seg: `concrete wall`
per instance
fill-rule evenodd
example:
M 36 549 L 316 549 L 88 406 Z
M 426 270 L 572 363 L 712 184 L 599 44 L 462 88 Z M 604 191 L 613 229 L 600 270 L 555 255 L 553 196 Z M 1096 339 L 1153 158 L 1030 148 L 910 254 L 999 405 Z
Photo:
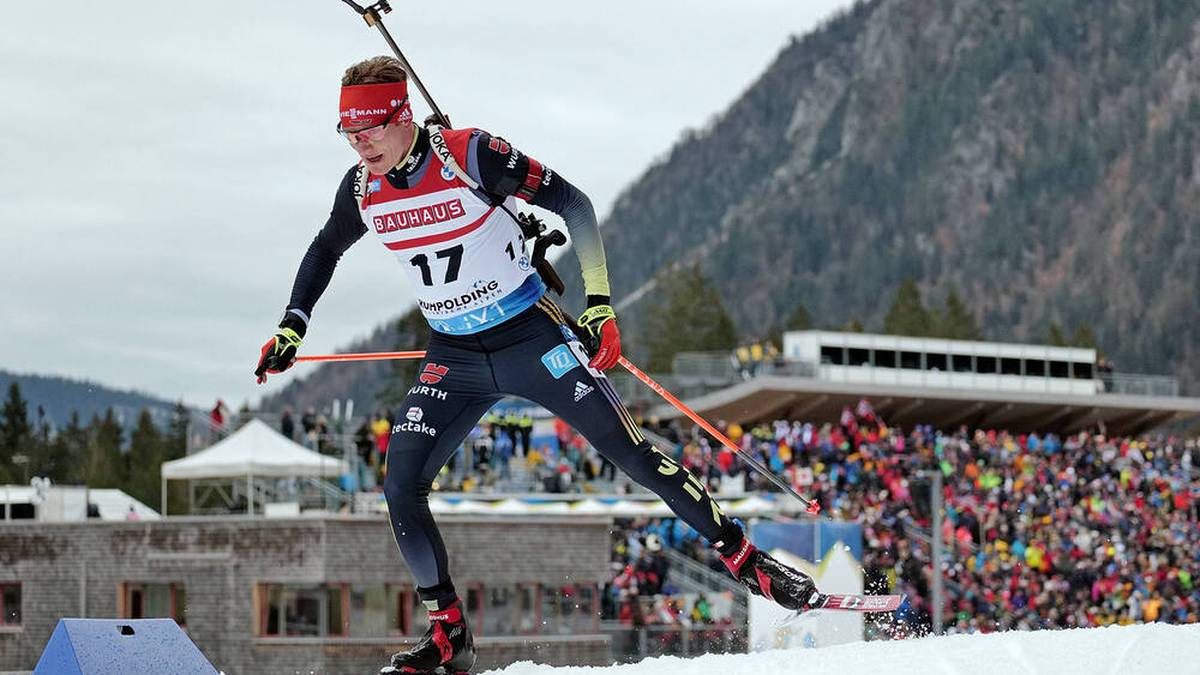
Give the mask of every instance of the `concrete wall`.
M 368 517 L 274 519 L 230 517 L 221 518 L 175 518 L 154 522 L 102 523 L 17 523 L 0 525 L 0 583 L 17 581 L 22 585 L 22 627 L 0 631 L 0 671 L 32 669 L 59 618 L 80 616 L 113 618 L 118 616 L 118 587 L 123 582 L 184 583 L 187 594 L 187 632 L 214 665 L 229 675 L 264 673 L 371 673 L 404 644 L 402 638 L 256 637 L 253 592 L 256 583 L 413 583 L 397 551 L 386 518 Z M 604 583 L 609 558 L 609 522 L 598 519 L 461 517 L 442 517 L 439 524 L 450 555 L 452 577 L 462 593 L 470 582 L 495 587 L 527 581 L 559 586 L 567 578 L 579 583 Z M 558 637 L 532 635 L 524 638 L 485 637 L 480 640 L 480 666 L 494 666 L 525 659 L 558 664 L 608 664 L 608 640 L 601 635 Z

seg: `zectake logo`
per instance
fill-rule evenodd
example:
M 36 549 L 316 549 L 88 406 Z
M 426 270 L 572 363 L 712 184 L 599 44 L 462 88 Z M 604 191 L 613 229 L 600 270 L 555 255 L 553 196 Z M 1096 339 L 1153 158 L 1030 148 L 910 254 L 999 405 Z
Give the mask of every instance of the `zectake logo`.
M 410 421 L 397 425 L 393 427 L 393 433 L 404 432 L 411 432 L 425 434 L 431 437 L 436 436 L 437 432 L 435 429 L 421 422 L 414 422 Z
M 419 381 L 424 384 L 436 384 L 442 381 L 448 372 L 448 367 L 442 366 L 435 363 L 426 363 L 419 377 Z
M 585 384 L 577 380 L 574 392 L 574 401 L 579 402 L 584 397 L 595 390 L 593 387 Z
M 574 357 L 567 345 L 559 345 L 544 354 L 541 358 L 542 362 L 555 379 L 559 379 L 568 372 L 580 364 Z
M 444 165 L 443 164 L 440 174 L 443 179 L 447 181 L 452 181 L 456 176 L 455 172 L 448 166 Z
M 423 418 L 423 409 L 417 406 L 414 406 L 409 408 L 405 415 L 407 419 L 413 422 L 420 422 Z
M 408 395 L 423 395 L 438 400 L 447 400 L 447 392 L 441 390 L 433 387 L 422 385 L 415 385 L 408 390 Z

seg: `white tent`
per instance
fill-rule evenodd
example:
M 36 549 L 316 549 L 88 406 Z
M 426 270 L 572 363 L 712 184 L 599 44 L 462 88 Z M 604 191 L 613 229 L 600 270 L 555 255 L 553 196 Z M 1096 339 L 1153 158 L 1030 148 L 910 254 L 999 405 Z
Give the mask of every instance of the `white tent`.
M 326 477 L 338 476 L 349 471 L 348 464 L 344 461 L 314 452 L 288 439 L 260 420 L 254 419 L 228 437 L 204 450 L 184 458 L 162 463 L 162 482 L 164 513 L 165 514 L 167 480 L 219 479 L 235 479 L 246 478 L 249 494 L 253 494 L 252 484 L 255 478 Z

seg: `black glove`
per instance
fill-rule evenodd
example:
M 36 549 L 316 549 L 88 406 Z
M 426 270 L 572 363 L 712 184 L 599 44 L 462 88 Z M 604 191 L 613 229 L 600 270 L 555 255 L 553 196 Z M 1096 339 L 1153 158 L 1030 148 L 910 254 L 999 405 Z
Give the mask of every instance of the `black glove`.
M 287 310 L 280 322 L 278 331 L 263 345 L 259 362 L 254 372 L 258 385 L 266 382 L 268 374 L 280 373 L 291 367 L 295 360 L 297 351 L 301 344 L 306 331 L 306 324 L 299 316 Z

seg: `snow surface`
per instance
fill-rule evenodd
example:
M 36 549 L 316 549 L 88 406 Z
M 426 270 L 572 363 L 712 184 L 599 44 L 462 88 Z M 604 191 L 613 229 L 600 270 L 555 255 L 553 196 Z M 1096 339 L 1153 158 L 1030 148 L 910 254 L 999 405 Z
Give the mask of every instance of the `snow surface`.
M 888 642 L 864 642 L 813 649 L 780 650 L 738 655 L 709 655 L 688 659 L 669 657 L 648 659 L 636 664 L 601 667 L 556 667 L 523 662 L 487 673 L 509 675 L 778 675 L 793 673 L 808 675 L 891 675 L 900 673 L 990 675 L 1128 675 L 1132 674 L 1165 675 L 1200 674 L 1200 624 L 1181 626 L 1153 624 L 1146 625 L 1053 631 L 1013 632 L 982 635 L 961 635 Z

